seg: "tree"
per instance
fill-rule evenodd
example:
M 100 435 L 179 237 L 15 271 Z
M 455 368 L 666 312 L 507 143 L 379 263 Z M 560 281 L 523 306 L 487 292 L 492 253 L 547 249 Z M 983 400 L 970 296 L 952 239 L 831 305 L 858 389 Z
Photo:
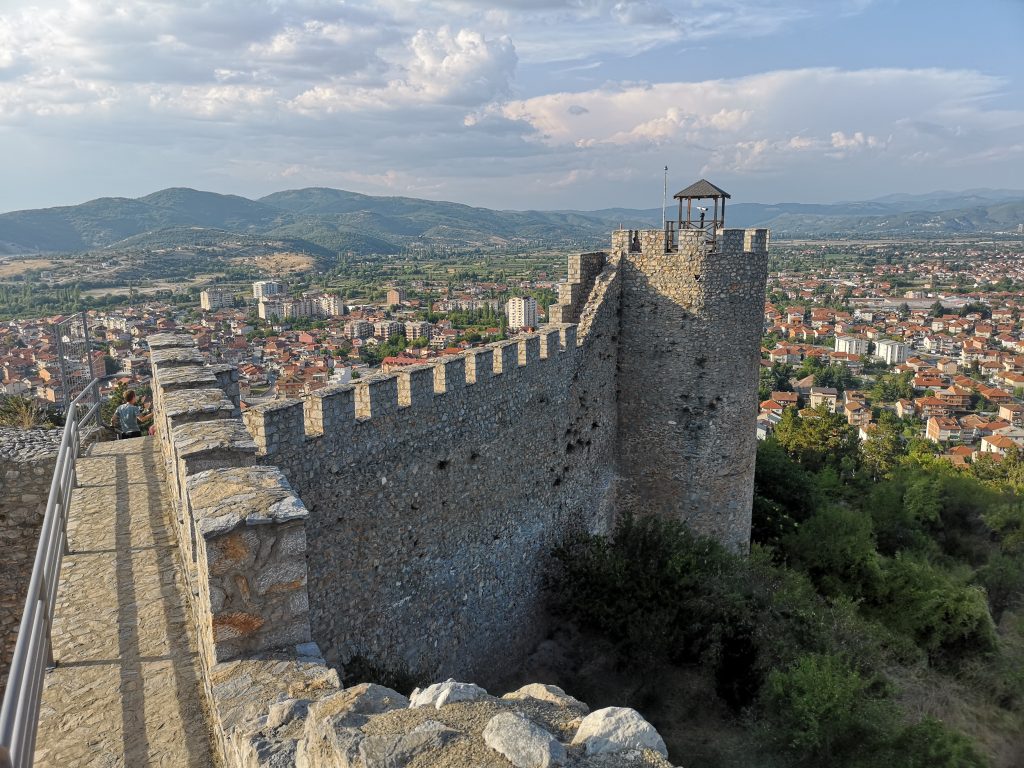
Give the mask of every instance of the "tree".
M 881 374 L 876 378 L 875 383 L 870 391 L 870 396 L 873 403 L 892 402 L 901 399 L 910 399 L 915 395 L 912 383 L 912 371 L 899 374 Z
M 762 367 L 760 371 L 759 388 L 759 399 L 763 401 L 768 399 L 773 391 L 792 391 L 792 385 L 790 381 L 793 375 L 793 367 L 788 364 L 775 362 L 769 367 Z
M 936 300 L 931 306 L 929 310 L 929 316 L 935 318 L 942 317 L 945 313 L 945 309 L 940 300 Z
M 958 581 L 922 557 L 901 552 L 886 563 L 884 571 L 884 590 L 878 611 L 879 617 L 894 630 L 909 637 L 937 663 L 955 663 L 972 654 L 982 654 L 996 649 L 997 641 L 994 623 L 990 614 L 984 588 Z
M 906 320 L 910 315 L 911 311 L 908 302 L 902 302 L 897 309 L 898 315 L 901 320 Z
M 775 430 L 775 438 L 788 454 L 807 469 L 814 472 L 828 466 L 840 472 L 848 469 L 851 464 L 855 467 L 859 459 L 859 440 L 856 430 L 848 424 L 842 415 L 829 412 L 827 406 L 822 405 L 815 409 L 812 417 L 803 418 L 791 409 L 786 411 Z
M 814 377 L 815 386 L 824 387 L 831 387 L 840 392 L 857 385 L 857 380 L 852 374 L 846 366 L 839 363 L 833 363 L 826 367 L 822 368 L 815 372 Z
M 901 435 L 901 421 L 890 411 L 882 411 L 879 416 L 878 421 L 874 429 L 870 431 L 868 438 L 862 446 L 862 457 L 864 465 L 869 469 L 873 478 L 878 479 L 894 469 L 898 464 L 903 454 L 903 443 Z
M 783 540 L 783 550 L 792 565 L 807 573 L 823 595 L 830 597 L 847 596 L 854 599 L 871 598 L 876 595 L 881 583 L 881 568 L 873 537 L 871 517 L 862 512 L 842 507 L 829 507 L 814 515 Z
M 758 443 L 756 458 L 755 487 L 751 536 L 753 541 L 762 544 L 775 545 L 785 535 L 795 530 L 797 526 L 812 514 L 814 507 L 814 487 L 812 479 L 801 465 L 793 461 L 773 437 Z
M 773 670 L 768 677 L 761 703 L 768 740 L 780 751 L 789 754 L 795 766 L 857 766 L 858 758 L 875 753 L 890 740 L 892 725 L 896 720 L 896 708 L 885 696 L 885 691 L 874 678 L 863 675 L 840 656 L 833 654 L 807 654 L 785 670 Z

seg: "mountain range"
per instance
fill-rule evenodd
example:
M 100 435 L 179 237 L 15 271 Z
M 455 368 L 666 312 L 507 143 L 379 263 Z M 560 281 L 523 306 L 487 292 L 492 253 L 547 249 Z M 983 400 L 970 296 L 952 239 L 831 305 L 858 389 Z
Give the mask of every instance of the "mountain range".
M 12 254 L 169 247 L 201 237 L 212 242 L 279 241 L 311 253 L 391 253 L 413 244 L 489 247 L 512 245 L 588 246 L 603 244 L 612 228 L 659 226 L 662 210 L 614 208 L 592 211 L 501 211 L 455 203 L 403 197 L 378 197 L 329 188 L 311 188 L 278 192 L 259 199 L 172 187 L 138 198 L 101 198 L 78 205 L 0 213 L 0 253 Z M 977 189 L 960 192 L 938 192 L 921 195 L 894 194 L 872 200 L 821 204 L 795 203 L 741 203 L 728 205 L 728 226 L 770 226 L 775 237 L 862 237 L 967 235 L 1016 230 L 1024 220 L 1024 191 Z

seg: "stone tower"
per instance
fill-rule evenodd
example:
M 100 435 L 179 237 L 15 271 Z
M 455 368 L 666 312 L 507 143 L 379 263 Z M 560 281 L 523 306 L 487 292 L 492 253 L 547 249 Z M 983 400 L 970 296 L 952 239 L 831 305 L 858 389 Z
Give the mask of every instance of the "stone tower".
M 618 355 L 618 415 L 619 509 L 681 519 L 698 533 L 712 536 L 735 550 L 745 550 L 749 543 L 756 444 L 757 395 L 767 264 L 767 229 L 723 229 L 726 193 L 703 179 L 675 196 L 679 201 L 679 220 L 667 222 L 664 230 L 613 233 L 613 253 L 621 259 L 622 298 Z M 711 198 L 716 210 L 709 220 L 703 207 L 698 218 L 693 215 L 692 202 Z

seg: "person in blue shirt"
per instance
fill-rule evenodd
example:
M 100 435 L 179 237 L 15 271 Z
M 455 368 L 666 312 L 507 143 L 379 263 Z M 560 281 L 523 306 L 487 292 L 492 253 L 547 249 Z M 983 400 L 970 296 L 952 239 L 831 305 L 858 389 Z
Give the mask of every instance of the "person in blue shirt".
M 142 435 L 140 424 L 150 421 L 153 417 L 152 413 L 142 416 L 142 409 L 136 405 L 136 392 L 132 390 L 127 393 L 125 402 L 118 406 L 115 412 L 118 430 L 120 439 L 139 437 Z

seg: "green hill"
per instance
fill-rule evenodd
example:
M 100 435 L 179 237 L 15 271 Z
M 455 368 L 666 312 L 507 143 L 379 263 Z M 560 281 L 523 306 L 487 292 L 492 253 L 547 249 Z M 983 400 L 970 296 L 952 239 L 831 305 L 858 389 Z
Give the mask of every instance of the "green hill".
M 391 253 L 411 245 L 464 248 L 508 244 L 574 247 L 595 247 L 606 243 L 610 229 L 659 226 L 662 211 L 613 208 L 595 211 L 499 211 L 450 202 L 401 197 L 377 197 L 324 187 L 282 191 L 257 200 L 184 188 L 168 188 L 137 199 L 101 198 L 78 205 L 0 213 L 0 253 L 76 252 L 157 242 L 173 248 L 175 237 L 184 237 L 182 244 L 192 243 L 196 228 L 222 232 L 218 237 L 245 236 L 298 240 L 333 254 Z M 1013 231 L 1024 221 L 1024 193 L 1004 190 L 972 190 L 965 193 L 934 193 L 930 195 L 894 195 L 872 201 L 823 204 L 789 203 L 768 204 L 742 203 L 728 205 L 727 224 L 731 226 L 768 226 L 777 237 L 870 236 L 935 236 Z

